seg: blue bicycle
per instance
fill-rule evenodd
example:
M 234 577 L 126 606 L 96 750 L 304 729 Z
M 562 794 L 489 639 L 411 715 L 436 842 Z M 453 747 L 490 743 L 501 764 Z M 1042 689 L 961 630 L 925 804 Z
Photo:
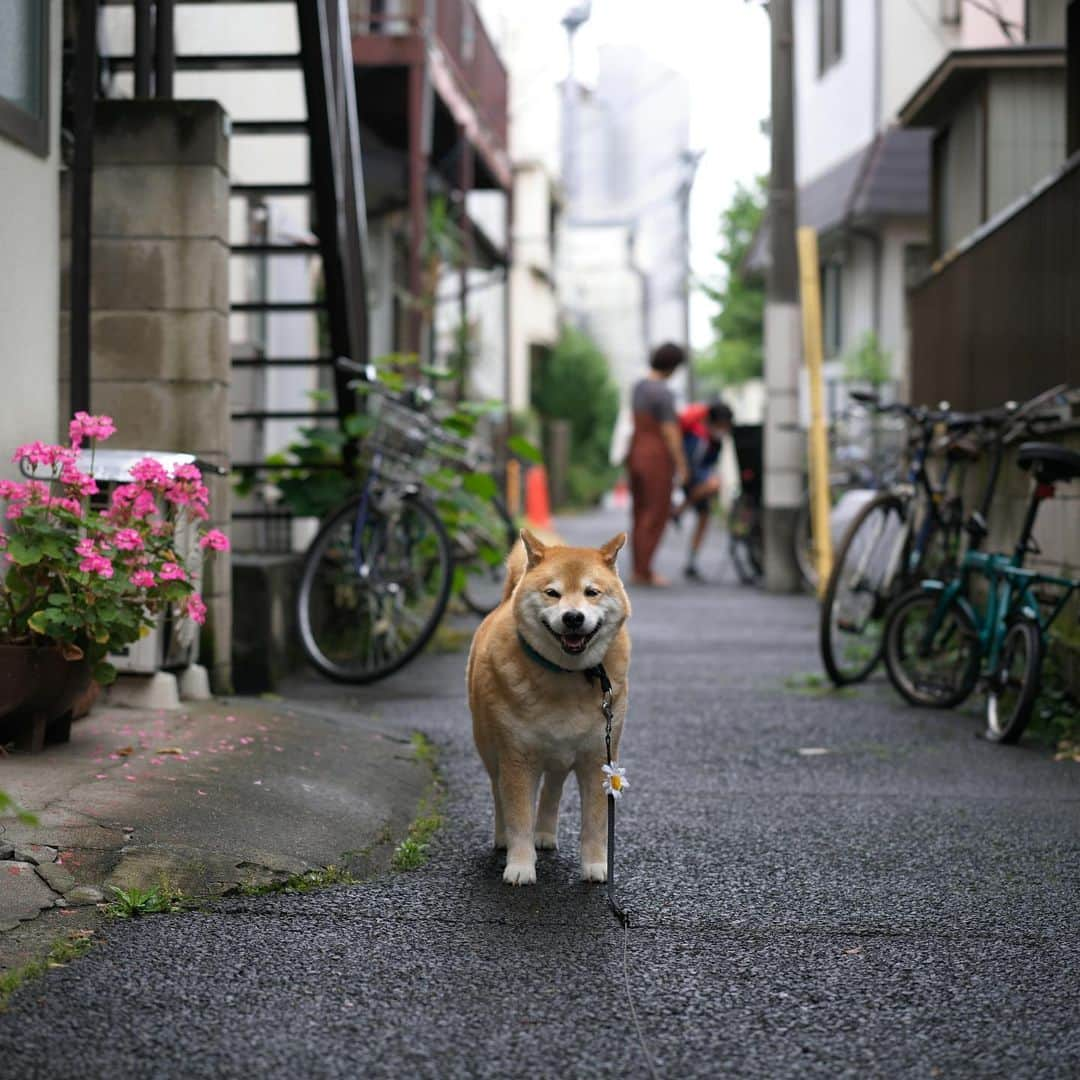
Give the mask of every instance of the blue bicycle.
M 1033 475 L 1032 492 L 1019 538 L 1012 554 L 987 554 L 977 549 L 986 532 L 985 522 L 975 519 L 968 525 L 974 542 L 961 563 L 960 574 L 951 582 L 929 579 L 898 600 L 886 618 L 885 661 L 892 685 L 913 705 L 952 708 L 967 699 L 982 677 L 986 690 L 986 738 L 1007 744 L 1017 741 L 1028 723 L 1039 689 L 1047 632 L 1080 585 L 1080 581 L 1023 567 L 1027 554 L 1037 553 L 1032 534 L 1040 506 L 1055 494 L 1055 485 L 1080 479 L 1080 454 L 1059 445 L 1030 441 L 1019 446 L 1017 464 Z

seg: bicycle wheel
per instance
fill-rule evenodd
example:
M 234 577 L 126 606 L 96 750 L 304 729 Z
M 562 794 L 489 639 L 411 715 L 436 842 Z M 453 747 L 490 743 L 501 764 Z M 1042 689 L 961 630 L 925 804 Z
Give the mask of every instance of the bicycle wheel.
M 362 495 L 341 506 L 324 524 L 306 553 L 298 596 L 298 619 L 302 645 L 311 663 L 329 678 L 361 685 L 381 679 L 400 669 L 420 652 L 434 633 L 448 602 L 452 578 L 451 543 L 434 508 L 420 497 L 376 493 L 369 496 L 366 512 L 361 513 Z
M 1019 739 L 1029 720 L 1038 694 L 1043 656 L 1043 642 L 1040 627 L 1031 619 L 1024 618 L 1013 622 L 1006 630 L 996 671 L 992 674 L 986 702 L 986 738 L 993 742 L 1014 743 Z
M 873 498 L 855 515 L 838 550 L 822 600 L 819 623 L 819 642 L 822 661 L 830 680 L 838 687 L 866 679 L 880 660 L 884 639 L 884 615 L 899 586 L 904 564 L 907 539 L 905 503 L 895 495 L 883 494 Z
M 950 603 L 941 611 L 942 594 L 916 588 L 901 597 L 887 615 L 885 634 L 885 661 L 889 679 L 900 694 L 911 704 L 923 707 L 952 708 L 963 702 L 973 690 L 979 674 L 980 652 L 977 632 L 969 616 L 957 602 Z
M 505 559 L 519 536 L 514 521 L 502 500 L 498 497 L 478 507 L 474 520 L 457 541 L 460 563 L 466 572 L 461 594 L 463 601 L 471 611 L 482 617 L 494 610 L 501 600 L 506 576 Z
M 757 585 L 763 576 L 763 543 L 760 514 L 755 502 L 740 494 L 733 502 L 728 517 L 729 551 L 739 582 L 745 585 Z

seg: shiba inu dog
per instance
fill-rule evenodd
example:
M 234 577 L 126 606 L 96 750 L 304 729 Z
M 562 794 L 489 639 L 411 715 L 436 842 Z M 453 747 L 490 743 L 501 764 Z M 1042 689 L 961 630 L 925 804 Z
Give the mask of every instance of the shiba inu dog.
M 503 600 L 476 631 L 468 659 L 467 685 L 476 746 L 490 776 L 495 808 L 495 845 L 508 851 L 503 881 L 517 886 L 536 882 L 536 849 L 556 848 L 560 797 L 567 774 L 575 772 L 581 798 L 581 874 L 586 881 L 606 881 L 606 807 L 602 768 L 606 762 L 600 685 L 586 674 L 602 662 L 613 687 L 612 755 L 615 759 L 627 709 L 630 642 L 626 625 L 631 606 L 616 569 L 616 559 L 627 538 L 623 532 L 598 549 L 548 546 L 524 529 L 509 559 Z

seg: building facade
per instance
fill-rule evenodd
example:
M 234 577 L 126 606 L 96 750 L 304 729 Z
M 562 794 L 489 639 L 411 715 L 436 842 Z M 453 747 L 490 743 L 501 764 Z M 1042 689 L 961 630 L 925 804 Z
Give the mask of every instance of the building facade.
M 1025 40 L 1025 17 L 1029 6 L 1021 0 L 1003 0 L 991 6 L 936 0 L 909 0 L 905 3 L 863 3 L 858 0 L 794 0 L 795 55 L 796 159 L 800 224 L 816 227 L 820 241 L 828 403 L 834 411 L 844 404 L 845 356 L 873 340 L 887 361 L 892 391 L 905 397 L 910 388 L 905 290 L 925 269 L 930 259 L 930 135 L 924 131 L 896 129 L 898 109 L 948 52 L 959 49 L 1002 47 Z
M 597 81 L 591 88 L 573 80 L 566 86 L 563 120 L 563 174 L 567 205 L 559 240 L 558 282 L 561 307 L 567 320 L 594 339 L 608 359 L 622 398 L 621 432 L 627 427 L 629 390 L 645 371 L 650 349 L 667 340 L 686 346 L 688 321 L 687 202 L 697 158 L 689 147 L 689 92 L 685 78 L 634 47 L 609 45 L 599 48 Z M 675 392 L 685 394 L 685 372 L 673 379 Z

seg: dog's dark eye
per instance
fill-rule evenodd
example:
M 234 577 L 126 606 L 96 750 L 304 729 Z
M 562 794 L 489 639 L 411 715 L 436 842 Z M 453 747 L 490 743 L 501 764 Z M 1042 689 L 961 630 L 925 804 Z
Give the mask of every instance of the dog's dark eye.
M 593 587 L 589 587 L 584 590 L 584 595 L 589 598 L 593 598 L 601 595 L 600 590 Z
M 545 595 L 552 598 L 560 598 L 560 594 L 555 588 L 549 588 L 545 590 Z

